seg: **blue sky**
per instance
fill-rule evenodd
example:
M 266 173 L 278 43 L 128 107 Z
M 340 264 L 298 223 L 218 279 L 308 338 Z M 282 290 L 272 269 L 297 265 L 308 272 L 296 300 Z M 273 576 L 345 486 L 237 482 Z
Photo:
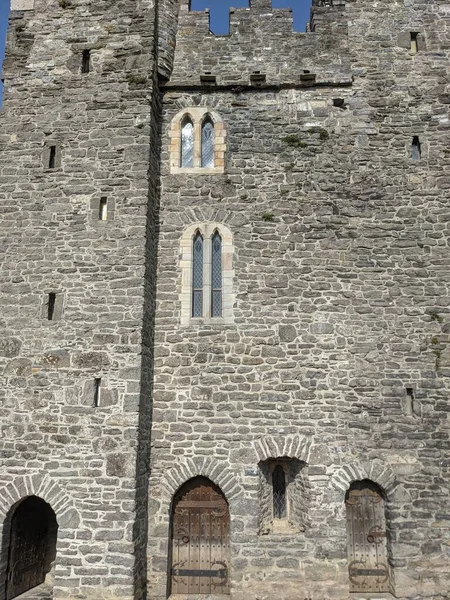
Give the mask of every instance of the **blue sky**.
M 5 40 L 7 24 L 8 17 L 9 11 L 9 0 L 0 0 L 0 64 L 4 63 L 3 62 L 5 45 Z M 2 102 L 2 86 L 0 83 L 0 107 Z
M 211 28 L 216 33 L 226 33 L 228 25 L 228 7 L 240 8 L 239 7 L 248 7 L 248 0 L 192 0 L 192 10 L 202 10 L 208 6 L 211 11 Z M 305 31 L 305 24 L 309 17 L 310 7 L 310 0 L 273 0 L 273 8 L 288 7 L 293 8 L 294 14 L 294 28 L 298 31 Z M 5 38 L 9 8 L 9 0 L 0 0 L 0 63 L 3 62 L 5 43 Z M 1 104 L 1 86 L 0 88 L 0 106 Z

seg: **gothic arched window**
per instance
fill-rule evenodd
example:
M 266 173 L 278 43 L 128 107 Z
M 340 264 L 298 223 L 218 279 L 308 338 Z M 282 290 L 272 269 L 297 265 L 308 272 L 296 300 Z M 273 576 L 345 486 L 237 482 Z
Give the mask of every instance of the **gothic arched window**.
M 190 118 L 186 118 L 183 122 L 181 132 L 181 167 L 194 167 L 194 127 L 193 123 Z
M 233 255 L 234 247 L 232 233 L 225 225 L 215 222 L 196 223 L 186 229 L 180 241 L 181 290 L 180 294 L 181 306 L 181 325 L 189 325 L 201 326 L 202 320 L 214 319 L 218 322 L 229 323 L 234 322 L 233 311 L 235 298 L 233 292 Z
M 286 480 L 286 474 L 282 464 L 277 464 L 272 473 L 273 506 L 273 519 L 287 519 L 287 513 Z
M 214 126 L 210 118 L 208 117 L 203 123 L 201 133 L 201 166 L 205 168 L 210 168 L 214 167 Z
M 222 240 L 220 234 L 216 231 L 212 238 L 211 283 L 211 317 L 218 317 L 222 316 L 222 285 L 223 287 L 222 278 Z
M 192 317 L 203 317 L 203 267 L 204 269 L 203 260 L 203 238 L 200 232 L 197 232 L 193 241 L 193 258 L 192 265 L 193 263 L 192 286 Z

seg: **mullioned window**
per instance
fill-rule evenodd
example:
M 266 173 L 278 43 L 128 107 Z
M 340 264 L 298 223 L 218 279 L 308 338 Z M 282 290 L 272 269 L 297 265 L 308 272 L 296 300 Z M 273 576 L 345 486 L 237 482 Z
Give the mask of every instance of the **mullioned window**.
M 193 107 L 180 112 L 173 118 L 170 128 L 170 143 L 169 147 L 170 163 L 170 173 L 175 174 L 218 174 L 224 172 L 225 165 L 226 133 L 223 121 L 216 112 L 203 107 Z
M 234 298 L 232 290 L 233 274 L 232 266 L 233 242 L 230 230 L 221 223 L 201 223 L 189 227 L 182 236 L 180 252 L 181 256 L 181 321 L 184 325 L 201 320 L 215 320 L 219 322 L 229 323 L 233 321 L 233 308 Z

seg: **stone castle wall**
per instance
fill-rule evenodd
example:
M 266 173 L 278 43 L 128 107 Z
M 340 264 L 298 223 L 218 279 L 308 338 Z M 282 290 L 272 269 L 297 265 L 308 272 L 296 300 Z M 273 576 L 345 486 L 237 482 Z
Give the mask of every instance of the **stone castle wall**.
M 2 309 L 0 420 L 0 526 L 13 505 L 26 495 L 39 495 L 55 509 L 59 525 L 54 598 L 166 598 L 172 494 L 190 477 L 203 474 L 219 485 L 229 501 L 231 516 L 231 596 L 234 600 L 347 598 L 349 594 L 344 497 L 352 481 L 370 478 L 386 493 L 391 590 L 399 598 L 448 598 L 449 580 L 449 312 L 448 183 L 450 17 L 447 1 L 348 0 L 315 6 L 309 34 L 293 33 L 290 11 L 271 9 L 269 0 L 253 0 L 251 9 L 232 12 L 229 37 L 209 34 L 207 14 L 189 12 L 186 0 L 91 2 L 84 0 L 18 0 L 10 19 L 1 128 L 0 296 Z M 182 321 L 185 230 L 210 223 L 221 224 L 231 233 L 232 312 L 226 320 Z M 224 174 L 170 173 L 173 118 L 192 107 L 220 114 L 226 134 Z M 284 532 L 271 529 L 266 465 L 278 457 L 290 461 L 293 485 L 291 524 Z M 56 293 L 55 321 L 47 321 L 48 294 Z M 94 379 L 102 378 L 100 407 L 93 407 Z M 80 74 L 82 52 L 90 49 L 91 72 Z M 412 160 L 412 137 L 420 137 L 422 159 Z M 108 199 L 108 221 L 98 220 L 101 197 Z M 419 53 L 410 52 L 410 32 L 420 33 Z M 47 169 L 51 145 L 56 149 L 55 169 Z M 5 555 L 1 557 L 0 595 L 4 587 Z
M 317 24 L 315 33 L 292 33 L 290 12 L 271 10 L 268 2 L 252 2 L 252 8 L 233 11 L 229 37 L 209 35 L 207 14 L 188 12 L 186 2 L 181 4 L 172 76 L 163 88 L 161 231 L 159 248 L 153 443 L 150 491 L 149 596 L 165 599 L 170 505 L 173 492 L 188 478 L 202 473 L 220 485 L 230 501 L 232 598 L 348 598 L 347 536 L 344 504 L 345 492 L 353 480 L 368 478 L 382 486 L 387 498 L 391 591 L 401 598 L 448 597 L 448 378 L 449 337 L 448 215 L 449 65 L 450 22 L 446 2 L 394 3 L 384 0 L 317 8 L 312 22 Z M 233 237 L 234 324 L 196 319 L 182 325 L 180 243 L 184 230 L 209 221 L 226 225 Z M 221 114 L 227 134 L 225 174 L 169 174 L 172 119 L 180 112 L 199 106 Z M 261 460 L 288 457 L 306 463 L 302 523 L 291 531 L 267 533 L 261 525 L 268 493 L 261 481 Z M 412 136 L 420 136 L 422 160 L 412 160 Z M 410 52 L 410 32 L 420 32 L 419 53 Z M 264 83 L 251 83 L 254 70 L 266 75 Z M 215 82 L 200 83 L 205 72 L 217 78 Z

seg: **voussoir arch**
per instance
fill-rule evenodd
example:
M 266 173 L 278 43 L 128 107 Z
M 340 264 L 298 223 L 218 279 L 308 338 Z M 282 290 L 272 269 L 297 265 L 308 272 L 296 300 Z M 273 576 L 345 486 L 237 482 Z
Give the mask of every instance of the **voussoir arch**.
M 217 111 L 209 109 L 208 107 L 199 106 L 195 107 L 189 106 L 179 111 L 172 119 L 172 124 L 179 123 L 183 121 L 186 117 L 191 119 L 195 123 L 201 123 L 205 118 L 209 116 L 214 124 L 223 123 L 223 119 Z
M 283 457 L 294 458 L 309 464 L 312 440 L 304 436 L 296 435 L 293 436 L 272 436 L 259 439 L 254 442 L 254 447 L 258 462 L 266 460 L 270 458 L 279 458 Z
M 369 462 L 358 461 L 348 465 L 344 465 L 335 472 L 331 479 L 332 485 L 338 490 L 345 493 L 354 481 L 363 480 L 367 479 L 377 484 L 385 493 L 387 498 L 391 499 L 398 484 L 396 477 L 390 466 L 384 463 L 380 460 L 376 460 Z
M 200 458 L 190 458 L 178 464 L 171 469 L 165 472 L 161 482 L 161 490 L 162 494 L 165 498 L 166 502 L 170 502 L 176 491 L 185 483 L 194 477 L 201 476 L 208 478 L 219 487 L 229 502 L 244 494 L 243 488 L 237 478 L 236 473 L 215 458 L 209 457 L 204 457 Z
M 29 496 L 37 496 L 49 504 L 55 513 L 58 523 L 60 529 L 69 528 L 77 528 L 80 521 L 79 515 L 73 504 L 73 499 L 60 487 L 58 483 L 47 474 L 37 473 L 33 474 L 15 477 L 13 482 L 8 483 L 0 488 L 0 524 L 4 521 L 12 507 L 25 498 Z

